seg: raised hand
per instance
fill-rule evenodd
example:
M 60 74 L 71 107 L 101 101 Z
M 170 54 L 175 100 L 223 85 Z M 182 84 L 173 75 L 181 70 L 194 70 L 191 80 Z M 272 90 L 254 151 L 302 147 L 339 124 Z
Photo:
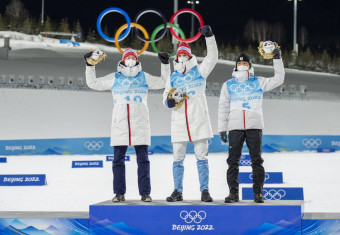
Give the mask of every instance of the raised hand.
M 274 54 L 273 60 L 274 59 L 281 59 L 281 50 L 277 48 L 275 49 L 274 49 L 272 53 Z
M 214 36 L 213 35 L 212 30 L 210 26 L 208 25 L 204 25 L 206 26 L 202 26 L 199 30 L 202 35 L 206 37 Z
M 158 54 L 158 58 L 160 59 L 161 63 L 165 64 L 169 64 L 169 60 L 170 56 L 169 53 L 165 52 L 161 52 L 159 53 Z

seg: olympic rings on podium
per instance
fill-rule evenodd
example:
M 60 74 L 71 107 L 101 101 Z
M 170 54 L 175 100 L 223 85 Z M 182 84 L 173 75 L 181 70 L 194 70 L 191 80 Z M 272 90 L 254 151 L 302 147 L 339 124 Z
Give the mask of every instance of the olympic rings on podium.
M 169 23 L 172 25 L 176 17 L 184 13 L 190 13 L 194 15 L 198 19 L 200 24 L 200 28 L 204 26 L 204 24 L 202 16 L 196 11 L 192 9 L 188 8 L 178 10 L 176 13 L 175 12 L 171 18 Z M 170 31 L 171 33 L 177 40 L 189 43 L 192 42 L 196 41 L 201 35 L 201 34 L 199 31 L 194 37 L 186 39 L 182 39 L 176 35 L 172 27 L 170 27 Z
M 114 42 L 118 50 L 123 54 L 123 50 L 119 47 L 119 41 L 123 40 L 127 37 L 130 32 L 132 27 L 134 27 L 136 31 L 136 36 L 141 40 L 145 42 L 143 48 L 136 54 L 141 55 L 147 48 L 150 42 L 155 52 L 159 52 L 159 51 L 154 43 L 158 41 L 164 37 L 166 33 L 166 28 L 169 27 L 170 28 L 170 32 L 178 41 L 190 43 L 196 41 L 201 35 L 200 31 L 192 38 L 185 39 L 185 36 L 183 32 L 178 26 L 173 24 L 175 18 L 184 13 L 191 13 L 199 20 L 200 28 L 204 25 L 203 19 L 201 15 L 196 11 L 192 9 L 188 8 L 184 8 L 179 10 L 175 13 L 172 16 L 169 23 L 166 22 L 166 19 L 163 13 L 155 9 L 151 9 L 151 8 L 144 10 L 137 14 L 137 15 L 133 24 L 128 14 L 123 10 L 119 8 L 113 7 L 104 10 L 99 16 L 97 20 L 97 29 L 100 36 L 107 41 Z M 114 38 L 111 38 L 103 33 L 101 26 L 102 19 L 109 13 L 113 13 L 114 11 L 123 15 L 127 22 L 127 23 L 121 26 L 117 31 Z M 163 20 L 163 24 L 157 27 L 153 32 L 150 39 L 148 33 L 144 27 L 137 23 L 142 16 L 148 13 L 152 13 L 158 15 Z M 156 39 L 157 33 L 163 28 L 162 34 Z M 175 32 L 173 28 L 176 28 L 180 35 L 179 37 Z M 142 31 L 144 38 L 141 35 L 138 29 Z M 124 29 L 126 29 L 122 35 L 120 35 Z M 175 52 L 170 54 L 173 55 L 177 54 Z
M 115 45 L 119 51 L 119 52 L 123 54 L 123 50 L 121 48 L 119 44 L 119 36 L 122 31 L 128 27 L 128 24 L 124 24 L 118 29 L 115 35 Z M 146 39 L 149 39 L 149 36 L 147 32 L 144 27 L 136 23 L 131 23 L 131 27 L 134 27 L 141 30 L 143 34 Z M 142 54 L 147 48 L 149 44 L 149 41 L 145 41 L 145 43 L 143 47 L 137 54 L 138 55 Z

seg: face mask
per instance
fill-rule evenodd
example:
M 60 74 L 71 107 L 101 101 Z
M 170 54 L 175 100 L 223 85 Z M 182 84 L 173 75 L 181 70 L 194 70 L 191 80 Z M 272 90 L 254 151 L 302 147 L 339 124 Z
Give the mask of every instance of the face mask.
M 248 71 L 235 71 L 234 70 L 233 75 L 238 81 L 245 81 L 249 79 L 249 76 Z
M 238 66 L 237 65 L 237 70 L 240 71 L 248 71 L 249 70 L 248 66 L 242 65 Z
M 178 62 L 181 63 L 188 61 L 188 58 L 181 56 L 183 57 L 179 57 L 178 60 Z
M 174 68 L 177 72 L 182 73 L 185 71 L 185 65 L 182 63 L 176 63 L 175 65 L 174 63 Z
M 132 59 L 129 59 L 125 60 L 124 64 L 128 67 L 132 67 L 136 65 L 136 60 Z

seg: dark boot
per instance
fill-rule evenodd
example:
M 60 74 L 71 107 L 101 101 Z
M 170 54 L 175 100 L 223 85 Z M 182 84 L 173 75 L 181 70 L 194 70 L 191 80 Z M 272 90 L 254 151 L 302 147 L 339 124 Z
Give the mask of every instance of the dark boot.
M 263 197 L 262 194 L 254 194 L 254 202 L 257 203 L 264 203 Z
M 183 198 L 182 193 L 179 192 L 175 189 L 171 195 L 171 196 L 166 198 L 167 201 L 170 202 L 183 201 Z
M 116 196 L 111 200 L 114 202 L 120 202 L 125 201 L 125 199 L 124 194 L 116 194 Z
M 208 189 L 204 189 L 202 192 L 201 199 L 201 201 L 207 202 L 211 202 L 213 201 L 212 197 L 211 197 L 209 192 Z
M 237 193 L 234 194 L 230 193 L 225 199 L 225 203 L 232 203 L 239 202 L 239 194 Z
M 142 195 L 141 200 L 141 201 L 146 202 L 152 202 L 152 199 L 149 194 L 144 194 L 146 195 Z

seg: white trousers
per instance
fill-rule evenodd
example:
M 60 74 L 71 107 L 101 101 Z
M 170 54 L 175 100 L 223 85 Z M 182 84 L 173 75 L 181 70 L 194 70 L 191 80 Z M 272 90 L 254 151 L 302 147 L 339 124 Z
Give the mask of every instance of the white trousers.
M 206 160 L 208 155 L 208 148 L 209 144 L 208 143 L 208 139 L 203 139 L 201 140 L 193 141 L 195 157 L 199 160 Z M 173 144 L 173 150 L 174 160 L 175 162 L 184 160 L 186 153 L 186 149 L 188 142 L 176 142 L 174 143 Z

